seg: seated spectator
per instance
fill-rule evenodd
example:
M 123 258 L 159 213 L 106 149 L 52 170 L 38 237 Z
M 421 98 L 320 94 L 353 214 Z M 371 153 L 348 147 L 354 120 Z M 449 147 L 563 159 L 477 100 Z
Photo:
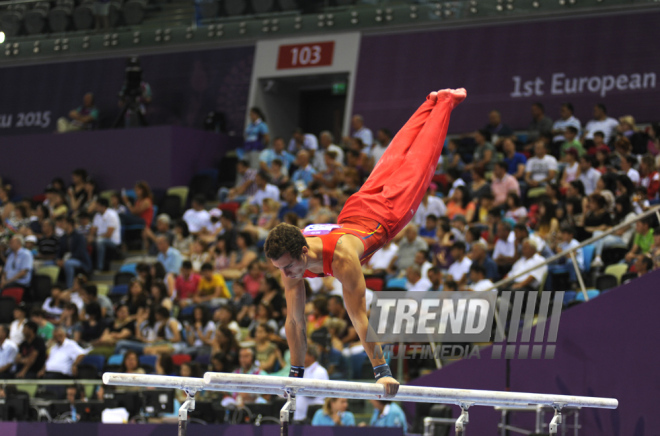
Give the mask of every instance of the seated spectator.
M 594 159 L 590 156 L 582 156 L 579 162 L 580 172 L 578 178 L 583 184 L 586 195 L 591 195 L 596 189 L 596 185 L 602 174 L 597 170 L 593 168 L 594 163 Z
M 578 179 L 580 169 L 580 165 L 578 162 L 578 154 L 577 150 L 573 148 L 569 148 L 566 152 L 564 159 L 565 164 L 560 183 L 562 189 L 567 190 L 570 183 Z
M 36 323 L 38 327 L 37 334 L 39 336 L 47 342 L 51 340 L 53 336 L 54 328 L 55 328 L 53 324 L 47 320 L 45 311 L 40 308 L 32 308 L 30 315 L 30 320 Z
M 117 251 L 121 246 L 121 224 L 118 214 L 113 210 L 109 208 L 109 203 L 107 199 L 101 198 L 96 202 L 97 213 L 94 218 L 88 241 L 95 244 L 96 251 L 97 269 L 101 271 L 107 270 L 106 263 L 106 251 L 109 250 Z
M 487 194 L 490 195 L 491 191 L 490 184 L 486 181 L 485 176 L 484 170 L 479 167 L 475 167 L 471 172 L 472 181 L 469 187 L 470 197 L 477 199 Z
M 139 358 L 138 354 L 134 351 L 128 351 L 124 354 L 124 358 L 119 372 L 126 374 L 146 374 L 145 370 L 139 366 Z M 136 389 L 130 389 L 133 390 L 138 390 Z
M 210 317 L 209 310 L 203 306 L 196 306 L 193 310 L 193 318 L 191 322 L 185 324 L 186 340 L 189 348 L 194 352 L 199 353 L 203 347 L 210 350 L 213 343 L 213 338 L 215 331 L 215 326 Z
M 444 200 L 446 204 L 451 198 L 452 200 L 454 195 L 454 191 L 460 186 L 465 186 L 465 181 L 461 177 L 461 172 L 456 169 L 450 169 L 446 174 L 448 185 L 449 183 L 450 187 L 447 197 L 446 196 Z
M 526 220 L 528 215 L 527 210 L 522 204 L 522 200 L 520 198 L 516 193 L 511 192 L 507 194 L 505 206 L 505 217 L 515 222 L 521 222 Z
M 195 236 L 197 235 L 210 224 L 210 217 L 209 212 L 205 210 L 204 205 L 206 198 L 202 195 L 195 195 L 191 202 L 191 208 L 186 211 L 183 216 L 183 220 L 188 224 L 188 229 L 191 235 Z
M 20 345 L 24 340 L 23 329 L 25 325 L 28 321 L 27 316 L 28 312 L 27 306 L 23 303 L 15 307 L 13 311 L 13 320 L 9 327 L 9 337 L 15 344 Z
M 51 295 L 45 299 L 42 305 L 42 310 L 44 311 L 47 318 L 53 320 L 54 322 L 58 322 L 63 311 L 64 306 L 66 302 L 63 297 L 64 285 L 57 283 L 51 287 Z
M 411 292 L 420 291 L 428 291 L 431 289 L 432 285 L 428 278 L 423 278 L 422 276 L 421 269 L 416 265 L 412 265 L 407 268 L 406 273 L 406 290 Z
M 514 133 L 512 129 L 507 125 L 502 122 L 500 112 L 497 110 L 491 110 L 488 115 L 488 124 L 483 128 L 486 130 L 493 136 L 498 137 L 498 139 L 493 139 L 493 142 L 497 142 L 501 139 L 512 136 Z
M 472 261 L 472 265 L 478 265 L 484 269 L 484 277 L 490 280 L 497 280 L 499 277 L 498 268 L 496 262 L 489 256 L 485 242 L 478 241 L 472 245 L 470 257 Z
M 214 270 L 221 270 L 229 267 L 231 256 L 230 250 L 227 248 L 227 244 L 225 239 L 221 235 L 218 239 L 212 252 L 212 255 Z
M 44 366 L 47 356 L 46 345 L 44 340 L 37 335 L 38 325 L 32 321 L 28 321 L 23 328 L 24 341 L 19 346 L 19 351 L 16 360 L 16 378 L 21 379 L 35 379 L 42 376 L 45 371 Z
M 274 159 L 268 172 L 272 184 L 276 185 L 281 191 L 289 182 L 289 176 L 287 170 L 283 166 L 283 162 L 279 159 Z
M 521 257 L 514 263 L 508 276 L 514 277 L 532 268 L 545 262 L 545 258 L 537 253 L 537 246 L 534 240 L 527 238 L 522 241 Z M 514 279 L 514 283 L 510 286 L 510 290 L 515 291 L 520 291 L 537 292 L 547 273 L 548 268 L 545 264 L 527 273 L 522 275 Z
M 155 310 L 150 306 L 144 306 L 138 310 L 135 320 L 135 331 L 132 339 L 124 339 L 117 342 L 115 350 L 115 354 L 122 354 L 128 350 L 134 351 L 142 353 L 145 347 L 155 342 L 157 338 L 157 330 L 155 314 Z
M 233 331 L 225 327 L 219 327 L 214 333 L 214 337 L 211 342 L 211 351 L 213 354 L 213 360 L 220 356 L 225 370 L 221 372 L 232 372 L 238 367 L 239 361 L 239 353 L 240 347 Z M 250 356 L 250 360 L 252 360 L 252 356 Z M 253 353 L 253 352 L 250 348 L 250 352 Z
M 230 201 L 243 202 L 250 196 L 254 195 L 256 191 L 255 179 L 257 172 L 257 170 L 250 168 L 250 163 L 246 160 L 238 160 L 236 168 L 237 170 L 236 181 L 233 188 L 229 189 L 225 188 L 220 188 L 218 195 L 220 202 Z
M 356 426 L 354 415 L 349 411 L 347 411 L 348 405 L 347 399 L 343 398 L 326 398 L 322 408 L 316 411 L 312 420 L 311 425 L 316 426 Z
M 314 344 L 309 344 L 304 360 L 304 372 L 303 377 L 304 379 L 325 380 L 329 380 L 328 371 L 318 362 L 319 354 L 318 347 Z M 317 404 L 323 404 L 323 398 L 319 397 L 299 397 L 297 401 L 296 410 L 294 414 L 294 421 L 303 421 L 307 415 L 307 410 L 310 405 Z
M 286 214 L 290 212 L 294 212 L 298 217 L 303 218 L 307 215 L 307 208 L 298 202 L 298 192 L 296 188 L 292 185 L 285 189 L 282 193 L 282 198 L 285 203 L 280 209 L 278 213 L 278 220 L 283 221 Z
M 279 349 L 269 338 L 275 331 L 267 324 L 262 323 L 257 326 L 255 333 L 255 346 L 256 358 L 259 363 L 260 370 L 268 373 L 275 372 L 286 365 Z
M 469 282 L 466 287 L 468 291 L 473 291 L 478 292 L 490 290 L 497 292 L 497 288 L 493 288 L 493 282 L 486 277 L 486 271 L 484 267 L 475 263 L 470 266 L 469 275 Z
M 101 308 L 101 314 L 103 318 L 113 318 L 115 315 L 114 307 L 111 301 L 107 296 L 98 294 L 98 289 L 96 285 L 85 285 L 79 292 L 80 296 L 85 305 L 94 302 L 98 303 Z
M 429 269 L 433 266 L 431 262 L 428 261 L 428 251 L 418 251 L 415 256 L 413 266 L 417 266 L 420 270 L 421 278 L 428 278 L 427 275 Z
M 48 357 L 45 363 L 45 378 L 61 378 L 77 376 L 78 366 L 86 355 L 88 353 L 80 347 L 76 342 L 66 337 L 66 333 L 63 328 L 57 327 L 53 333 L 54 344 L 50 349 Z
M 425 193 L 418 209 L 413 218 L 412 222 L 419 227 L 425 226 L 427 218 L 432 215 L 437 218 L 438 217 L 446 215 L 447 209 L 443 201 L 439 198 L 431 194 L 432 187 L 429 187 Z
M 576 150 L 579 158 L 585 155 L 586 151 L 585 151 L 581 142 L 578 137 L 578 129 L 573 126 L 567 126 L 564 132 L 564 136 L 565 140 L 560 149 L 560 159 L 562 162 L 566 162 L 566 155 L 568 150 L 572 149 Z
M 535 234 L 544 240 L 546 244 L 553 245 L 559 237 L 559 222 L 555 215 L 556 209 L 549 200 L 544 199 L 539 202 L 538 213 L 538 218 L 535 227 Z
M 206 244 L 212 244 L 216 242 L 218 237 L 224 231 L 221 221 L 222 212 L 219 208 L 214 208 L 209 211 L 210 220 L 208 225 L 204 228 L 202 230 L 198 236 L 198 238 Z
M 465 166 L 459 151 L 459 145 L 458 140 L 454 139 L 449 139 L 446 144 L 445 148 L 443 150 L 443 154 L 442 169 L 445 174 L 451 169 L 455 169 L 459 171 L 463 171 Z
M 216 310 L 213 315 L 213 319 L 218 329 L 224 327 L 230 329 L 235 335 L 237 340 L 241 340 L 241 334 L 240 327 L 236 321 L 235 317 L 235 313 L 233 307 L 229 305 L 223 305 Z M 270 321 L 270 318 L 262 320 L 266 322 Z
M 190 254 L 191 246 L 194 240 L 193 236 L 190 234 L 187 223 L 181 219 L 175 222 L 173 230 L 173 238 L 170 244 L 173 247 L 178 250 L 183 260 L 184 259 L 188 259 Z
M 0 288 L 20 287 L 26 290 L 29 288 L 31 282 L 33 270 L 33 257 L 31 253 L 23 247 L 24 243 L 23 237 L 19 235 L 13 235 L 9 241 L 9 253 L 6 258 L 0 279 Z
M 318 148 L 318 142 L 316 136 L 310 133 L 304 133 L 303 129 L 299 127 L 295 129 L 289 142 L 288 149 L 289 152 L 295 154 L 302 150 L 312 151 L 316 151 Z
M 634 268 L 634 272 L 637 272 L 637 277 L 641 277 L 649 272 L 653 269 L 653 265 L 654 263 L 652 258 L 647 254 L 638 254 L 635 258 Z
M 170 216 L 166 214 L 159 214 L 156 218 L 156 228 L 154 232 L 150 227 L 145 228 L 145 237 L 147 238 L 149 246 L 148 245 L 149 255 L 155 256 L 158 252 L 155 241 L 158 236 L 166 236 L 171 246 L 174 241 L 174 234 L 170 228 L 171 222 Z
M 105 330 L 106 324 L 102 316 L 100 306 L 97 302 L 93 302 L 86 305 L 85 308 L 86 320 L 82 322 L 80 339 L 82 343 L 92 343 L 101 337 Z
M 493 179 L 491 185 L 490 185 L 492 193 L 494 197 L 494 206 L 502 206 L 506 204 L 507 196 L 511 191 L 518 196 L 520 196 L 520 187 L 517 179 L 513 176 L 507 173 L 507 164 L 503 161 L 495 163 L 493 174 Z
M 447 209 L 446 216 L 452 219 L 457 215 L 462 215 L 465 217 L 471 216 L 474 212 L 475 208 L 475 204 L 471 200 L 467 187 L 463 185 L 459 185 L 454 190 L 450 200 L 446 203 Z
M 571 281 L 576 283 L 577 279 L 577 274 L 571 260 L 570 254 L 549 265 L 548 268 L 549 274 L 546 281 L 545 289 L 554 289 L 552 285 L 553 275 L 557 273 L 567 272 Z M 575 239 L 576 229 L 570 226 L 562 226 L 561 229 L 559 242 L 551 246 L 554 253 L 558 254 L 579 246 L 579 242 Z M 575 257 L 578 265 L 578 269 L 583 270 L 585 266 L 583 250 L 580 248 L 575 251 Z
M 594 119 L 585 124 L 583 136 L 585 140 L 593 140 L 596 132 L 602 132 L 604 136 L 604 143 L 607 144 L 615 133 L 619 123 L 616 119 L 607 116 L 607 110 L 605 104 L 599 103 L 594 106 L 593 115 Z
M 547 154 L 547 149 L 545 143 L 541 140 L 534 143 L 535 156 L 529 159 L 526 164 L 525 183 L 531 188 L 543 186 L 549 182 L 553 181 L 556 175 L 558 167 L 556 159 L 552 156 Z
M 309 208 L 308 213 L 306 217 L 306 221 L 311 224 L 321 224 L 329 222 L 329 218 L 333 216 L 333 213 L 325 205 L 325 199 L 324 195 L 319 192 L 313 194 L 309 199 Z
M 648 154 L 642 157 L 640 165 L 640 174 L 642 178 L 640 182 L 640 186 L 646 188 L 647 197 L 649 201 L 658 200 L 660 189 L 660 174 L 656 169 L 655 161 L 652 155 Z
M 418 234 L 417 226 L 410 224 L 400 233 L 403 237 L 398 238 L 398 248 L 397 253 L 391 261 L 390 266 L 395 267 L 397 271 L 401 272 L 405 270 L 414 263 L 414 259 L 417 252 L 428 250 L 428 245 Z
M 65 329 L 68 338 L 80 343 L 81 332 L 82 326 L 80 320 L 78 311 L 78 307 L 73 303 L 67 303 L 64 308 L 63 312 L 60 318 L 60 322 L 59 326 Z
M 543 104 L 539 102 L 534 102 L 531 107 L 532 120 L 528 127 L 528 142 L 533 142 L 541 136 L 547 136 L 551 135 L 553 124 L 552 120 L 547 116 L 545 114 L 545 110 Z
M 120 214 L 121 225 L 144 225 L 143 238 L 146 238 L 146 229 L 151 228 L 154 212 L 153 195 L 147 181 L 138 181 L 135 185 L 134 190 L 136 195 L 136 199 L 134 203 L 126 196 L 125 191 L 122 199 L 129 213 Z
M 238 150 L 240 156 L 244 155 L 250 160 L 252 167 L 257 167 L 260 157 L 270 140 L 269 129 L 264 115 L 260 109 L 256 107 L 252 107 L 249 112 L 250 121 L 245 130 L 245 140 L 244 147 Z
M 474 139 L 477 146 L 475 150 L 472 163 L 465 166 L 465 169 L 470 171 L 476 168 L 484 172 L 488 172 L 492 171 L 494 164 L 497 160 L 497 156 L 495 150 L 495 148 L 491 142 L 491 132 L 485 129 L 477 131 L 474 135 Z
M 242 276 L 239 281 L 242 283 L 246 290 L 252 297 L 256 297 L 259 292 L 262 285 L 264 281 L 264 275 L 262 271 L 258 260 L 253 260 L 248 266 L 247 273 Z
M 621 174 L 626 175 L 635 186 L 639 185 L 641 179 L 640 174 L 634 167 L 638 164 L 637 160 L 634 156 L 630 155 L 621 160 Z
M 51 217 L 56 219 L 60 217 L 67 217 L 69 212 L 65 197 L 62 191 L 51 188 L 51 189 L 47 191 L 48 201 L 48 205 L 50 212 Z
M 205 263 L 211 262 L 210 255 L 207 250 L 206 243 L 199 239 L 193 241 L 191 246 L 191 250 L 189 258 L 190 262 L 192 263 L 193 271 L 198 272 L 201 270 L 201 266 Z
M 402 409 L 396 403 L 385 400 L 369 400 L 374 408 L 372 416 L 370 421 L 369 426 L 374 427 L 398 427 L 403 428 L 404 435 L 407 431 L 407 422 L 406 417 Z
M 438 224 L 438 219 L 436 215 L 431 214 L 426 217 L 426 222 L 420 227 L 419 232 L 419 236 L 430 246 L 438 242 L 437 236 Z
M 525 155 L 516 151 L 516 146 L 513 140 L 507 137 L 503 142 L 503 151 L 504 157 L 502 162 L 506 165 L 507 173 L 519 181 L 523 180 L 525 175 L 527 159 Z
M 464 242 L 455 242 L 451 249 L 451 255 L 454 261 L 450 266 L 448 270 L 448 275 L 460 286 L 467 282 L 469 271 L 472 261 L 469 257 L 466 256 L 466 247 Z
M 168 274 L 176 275 L 180 270 L 182 262 L 182 257 L 180 251 L 171 246 L 168 240 L 165 236 L 159 236 L 156 240 L 156 244 L 159 252 L 157 256 L 158 261 L 162 264 Z
M 165 308 L 170 311 L 172 311 L 173 305 L 172 299 L 169 297 L 169 293 L 166 284 L 161 280 L 157 280 L 152 283 L 150 290 L 149 296 L 151 300 L 153 305 L 157 307 L 161 306 Z
M 584 239 L 593 236 L 593 232 L 598 231 L 607 231 L 612 225 L 612 220 L 609 212 L 606 208 L 606 202 L 604 197 L 599 194 L 593 194 L 588 197 L 588 210 L 584 217 L 583 221 Z
M 178 305 L 182 308 L 192 304 L 192 299 L 197 292 L 201 278 L 200 275 L 193 271 L 192 262 L 188 261 L 183 261 L 180 269 L 180 273 L 177 277 L 175 282 L 176 298 L 178 301 Z
M 181 324 L 177 319 L 170 316 L 170 312 L 165 307 L 159 307 L 155 309 L 155 314 L 156 324 L 155 322 L 156 339 L 154 343 L 147 346 L 143 349 L 145 354 L 160 354 L 164 353 L 175 354 L 179 354 L 185 350 L 186 344 L 183 339 L 183 328 Z
M 568 126 L 574 126 L 579 132 L 581 129 L 581 123 L 574 115 L 574 106 L 570 103 L 563 103 L 560 109 L 560 118 L 554 122 L 552 130 L 553 138 L 553 143 L 561 143 L 566 140 L 564 134 Z
M 69 119 L 62 117 L 57 120 L 57 132 L 62 133 L 82 130 L 86 130 L 92 128 L 94 123 L 98 121 L 99 116 L 99 112 L 94 103 L 94 94 L 90 92 L 84 95 L 83 100 L 83 104 L 75 109 L 71 110 L 68 115 Z
M 443 274 L 438 267 L 431 267 L 428 272 L 428 278 L 431 283 L 431 288 L 427 291 L 443 291 Z
M 129 313 L 132 317 L 136 316 L 139 310 L 149 304 L 149 295 L 145 287 L 141 281 L 134 277 L 129 284 L 128 293 L 121 298 L 121 304 L 124 304 L 128 306 Z M 102 312 L 102 318 L 105 318 Z
M 240 232 L 236 238 L 237 250 L 231 253 L 229 266 L 219 271 L 220 273 L 229 280 L 233 280 L 237 279 L 245 274 L 249 265 L 258 258 L 253 245 L 252 236 L 246 232 Z
M 310 155 L 308 151 L 304 150 L 300 150 L 297 154 L 296 164 L 298 168 L 291 176 L 291 181 L 299 190 L 303 190 L 312 183 L 316 170 L 310 165 Z
M 131 319 L 128 308 L 125 304 L 121 304 L 117 307 L 115 319 L 108 323 L 100 338 L 94 341 L 93 344 L 95 347 L 95 354 L 106 354 L 104 353 L 99 353 L 98 347 L 111 347 L 107 354 L 111 354 L 115 347 L 118 341 L 132 338 L 135 330 L 135 320 Z
M 648 254 L 654 242 L 654 230 L 651 228 L 652 218 L 646 218 L 637 221 L 634 234 L 633 245 L 632 247 L 625 257 L 626 262 L 631 263 L 635 261 L 636 257 L 640 254 Z
M 129 210 L 122 202 L 122 198 L 119 193 L 113 192 L 109 199 L 110 208 L 116 211 L 120 215 L 120 219 L 122 214 L 128 214 Z
M 263 371 L 259 368 L 255 352 L 252 348 L 241 348 L 238 354 L 238 361 L 239 365 L 238 368 L 233 371 L 233 373 L 238 374 L 263 375 Z
M 13 342 L 9 337 L 9 326 L 2 324 L 0 326 L 0 377 L 4 379 L 12 378 L 13 376 L 12 370 L 18 353 L 18 345 Z
M 280 195 L 280 191 L 278 187 L 270 183 L 270 176 L 265 170 L 260 170 L 255 177 L 255 182 L 257 189 L 254 195 L 248 200 L 250 204 L 255 205 L 261 208 L 264 200 L 269 199 L 276 201 L 279 201 Z
M 608 146 L 602 145 L 597 148 L 595 154 L 595 160 L 593 164 L 594 169 L 595 169 L 602 174 L 608 173 L 608 169 L 612 169 L 610 158 L 610 150 Z
M 55 264 L 59 247 L 59 241 L 55 234 L 55 225 L 53 221 L 49 219 L 44 219 L 41 224 L 42 234 L 37 243 L 37 253 L 34 257 L 34 261 L 33 263 L 35 267 Z
M 198 286 L 197 291 L 192 297 L 194 304 L 206 304 L 215 307 L 226 302 L 227 299 L 232 298 L 224 278 L 221 274 L 213 272 L 213 266 L 209 263 L 202 264 L 200 279 Z
M 273 139 L 272 148 L 267 148 L 261 152 L 259 157 L 260 163 L 260 169 L 264 171 L 271 171 L 273 160 L 279 160 L 287 175 L 291 165 L 295 160 L 295 156 L 285 150 L 285 144 L 283 138 L 279 137 Z

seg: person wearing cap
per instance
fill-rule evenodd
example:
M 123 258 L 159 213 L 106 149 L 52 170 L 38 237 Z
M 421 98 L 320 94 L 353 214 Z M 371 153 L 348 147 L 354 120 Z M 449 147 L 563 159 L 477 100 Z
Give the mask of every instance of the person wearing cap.
M 18 235 L 14 235 L 9 242 L 9 246 L 10 250 L 5 262 L 0 279 L 0 288 L 19 287 L 26 289 L 30 286 L 32 276 L 33 264 L 33 257 L 30 251 L 24 248 L 24 240 L 22 236 Z
M 37 237 L 34 235 L 29 235 L 25 237 L 25 248 L 34 256 L 38 255 L 37 241 Z
M 218 237 L 224 230 L 221 222 L 222 212 L 219 208 L 214 208 L 209 211 L 209 221 L 207 225 L 201 231 L 198 236 L 200 240 L 207 244 L 214 244 Z
M 508 277 L 514 277 L 538 265 L 539 267 L 514 279 L 514 283 L 510 286 L 510 290 L 515 291 L 538 291 L 539 287 L 542 283 L 548 271 L 547 265 L 542 265 L 546 259 L 537 252 L 537 244 L 535 240 L 526 237 L 522 242 L 521 257 L 513 265 Z

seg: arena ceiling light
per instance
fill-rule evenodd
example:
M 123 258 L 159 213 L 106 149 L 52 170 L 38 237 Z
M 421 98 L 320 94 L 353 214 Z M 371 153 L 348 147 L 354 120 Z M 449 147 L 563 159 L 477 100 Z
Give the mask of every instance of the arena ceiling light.
M 3 44 L 5 40 L 5 36 L 4 32 L 1 32 L 0 30 L 0 44 Z

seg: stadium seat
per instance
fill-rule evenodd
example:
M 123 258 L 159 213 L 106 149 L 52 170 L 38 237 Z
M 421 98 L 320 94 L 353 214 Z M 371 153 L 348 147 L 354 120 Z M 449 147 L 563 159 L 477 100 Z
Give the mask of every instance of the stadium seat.
M 114 285 L 128 284 L 135 278 L 136 274 L 134 273 L 124 271 L 120 271 L 115 274 L 114 279 Z
M 565 291 L 563 299 L 563 305 L 565 305 L 565 306 L 575 301 L 577 291 Z
M 23 31 L 24 18 L 27 8 L 25 4 L 15 4 L 7 7 L 7 10 L 3 11 L 0 17 L 0 27 L 7 38 L 10 38 L 18 35 Z
M 178 186 L 176 187 L 172 187 L 167 190 L 167 196 L 171 195 L 176 196 L 180 198 L 180 206 L 183 211 L 185 209 L 189 193 L 189 188 L 186 186 Z
M 35 3 L 33 7 L 25 13 L 25 27 L 26 31 L 29 35 L 33 35 L 43 33 L 45 30 L 48 16 L 51 6 L 49 2 L 42 2 L 44 1 Z
M 96 287 L 97 287 L 97 291 L 99 296 L 106 296 L 108 295 L 110 290 L 110 286 L 106 284 L 97 284 Z
M 601 291 L 606 291 L 613 288 L 618 287 L 619 281 L 617 277 L 611 274 L 605 274 L 599 275 L 596 279 L 596 288 Z
M 192 360 L 190 355 L 188 354 L 177 354 L 170 356 L 172 357 L 172 361 L 174 365 L 179 366 Z
M 125 4 L 122 11 L 124 19 L 126 25 L 131 26 L 137 25 L 141 24 L 144 20 L 146 15 L 147 7 L 147 0 L 128 0 Z
M 76 378 L 81 379 L 95 379 L 100 378 L 101 374 L 94 365 L 82 363 L 78 366 L 78 370 Z
M 116 354 L 110 356 L 107 361 L 107 365 L 116 366 L 121 366 L 123 363 L 124 355 L 120 354 Z
M 81 362 L 81 365 L 88 365 L 93 366 L 96 370 L 98 374 L 101 374 L 104 368 L 105 364 L 105 357 L 101 355 L 86 355 Z
M 16 301 L 13 297 L 7 296 L 0 296 L 0 324 L 7 324 L 11 323 L 14 319 L 13 312 L 17 305 Z
M 596 289 L 587 289 L 586 291 L 588 297 L 590 301 L 600 295 L 600 291 Z M 584 295 L 582 292 L 577 292 L 577 294 L 575 297 L 575 301 L 582 302 L 586 301 L 585 300 Z
M 52 283 L 57 283 L 60 273 L 60 267 L 59 267 L 55 265 L 51 265 L 47 266 L 43 266 L 36 269 L 36 274 L 49 276 L 51 279 Z
M 196 174 L 192 179 L 190 185 L 189 194 L 192 198 L 196 195 L 203 195 L 207 201 L 211 201 L 215 199 L 218 187 L 217 186 L 217 177 L 213 179 L 213 176 L 204 174 Z
M 76 3 L 72 0 L 57 0 L 55 7 L 50 10 L 48 17 L 48 23 L 51 30 L 56 33 L 65 31 L 70 28 L 72 21 L 72 14 Z
M 117 302 L 124 296 L 128 293 L 128 289 L 129 285 L 125 284 L 120 284 L 122 285 L 116 285 L 111 288 L 110 291 L 107 296 L 114 302 L 116 303 Z
M 93 28 L 95 24 L 94 9 L 93 11 L 94 0 L 83 0 L 73 11 L 72 17 L 74 26 L 76 30 L 89 30 Z
M 198 354 L 195 358 L 195 362 L 197 362 L 200 366 L 205 367 L 209 365 L 211 361 L 211 355 L 209 354 Z
M 628 265 L 624 263 L 625 264 L 616 264 L 607 266 L 604 272 L 606 274 L 612 275 L 616 277 L 617 281 L 617 284 L 621 284 L 621 279 L 624 274 L 628 271 Z
M 636 278 L 637 278 L 637 273 L 633 272 L 630 272 L 623 275 L 622 275 L 620 284 L 623 284 L 627 282 Z
M 113 190 L 105 190 L 107 191 L 103 191 L 99 194 L 99 198 L 101 198 L 105 199 L 109 201 L 113 194 L 117 193 L 117 191 Z
M 624 258 L 628 251 L 629 251 L 627 247 L 609 247 L 603 249 L 601 256 L 603 263 L 606 266 L 618 263 Z
M 584 268 L 583 272 L 587 273 L 589 272 L 591 268 L 591 264 L 593 260 L 595 252 L 595 246 L 592 244 L 588 244 L 590 245 L 587 245 L 582 248 L 583 254 L 584 264 Z
M 395 278 L 393 279 L 389 279 L 387 282 L 387 288 L 401 288 L 405 289 L 406 288 L 407 280 L 404 278 Z
M 154 372 L 157 360 L 157 356 L 153 355 L 141 355 L 139 358 L 139 362 L 140 366 L 144 368 L 147 373 L 151 373 Z
M 245 15 L 247 8 L 247 2 L 243 0 L 226 0 L 222 3 L 224 3 L 224 13 L 229 16 Z
M 31 287 L 32 293 L 32 300 L 39 302 L 43 301 L 51 295 L 52 280 L 50 276 L 46 275 L 35 274 L 32 278 L 32 283 Z
M 161 213 L 169 215 L 172 220 L 175 220 L 181 218 L 182 214 L 181 198 L 179 196 L 175 195 L 166 194 L 162 200 L 159 208 Z
M 137 264 L 135 263 L 128 263 L 123 265 L 122 265 L 119 270 L 120 273 L 128 272 L 134 275 L 138 275 L 136 270 Z
M 378 292 L 382 290 L 384 286 L 384 279 L 380 277 L 369 277 L 365 279 L 366 283 L 366 287 L 371 290 L 374 291 Z
M 7 288 L 3 289 L 0 295 L 13 298 L 16 302 L 18 304 L 20 304 L 22 300 L 24 292 L 24 289 L 20 287 L 14 287 L 10 288 Z

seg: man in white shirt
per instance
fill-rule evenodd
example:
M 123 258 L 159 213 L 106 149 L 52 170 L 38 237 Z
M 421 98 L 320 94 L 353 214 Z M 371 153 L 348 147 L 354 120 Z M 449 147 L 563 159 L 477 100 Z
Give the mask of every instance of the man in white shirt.
M 303 378 L 306 379 L 325 380 L 329 380 L 328 371 L 318 363 L 319 351 L 315 344 L 309 344 L 307 350 L 305 357 L 304 364 L 305 365 Z M 322 405 L 324 402 L 324 398 L 320 397 L 310 397 L 298 396 L 296 400 L 296 409 L 294 415 L 294 421 L 302 421 L 306 419 L 309 405 Z
M 374 165 L 377 164 L 391 142 L 392 138 L 391 132 L 387 129 L 378 129 L 376 137 L 377 141 L 371 150 L 371 154 L 374 160 Z
M 493 288 L 493 282 L 485 277 L 486 272 L 484 267 L 475 263 L 473 263 L 470 268 L 470 284 L 468 284 L 467 289 L 470 291 L 480 292 L 490 290 L 497 292 L 497 288 Z
M 288 150 L 291 154 L 292 152 L 295 156 L 301 150 L 306 150 L 312 152 L 316 151 L 318 148 L 318 141 L 315 135 L 309 133 L 305 133 L 301 128 L 297 128 L 293 133 L 291 140 L 289 141 Z
M 558 167 L 557 159 L 552 156 L 547 154 L 546 144 L 541 140 L 539 140 L 534 144 L 535 156 L 527 160 L 526 167 L 525 180 L 529 187 L 538 187 L 543 186 L 555 179 Z
M 9 328 L 5 325 L 0 325 L 0 377 L 5 378 L 11 378 L 11 370 L 14 364 L 15 359 L 18 352 L 18 345 L 9 339 Z
M 520 259 L 514 264 L 509 274 L 510 277 L 513 277 L 545 262 L 545 258 L 537 253 L 537 249 L 536 242 L 528 238 L 523 240 Z M 514 283 L 510 288 L 514 291 L 538 291 L 548 270 L 547 265 L 542 265 L 532 271 L 514 279 Z
M 398 250 L 398 246 L 390 240 L 383 248 L 377 251 L 373 255 L 368 261 L 366 266 L 372 269 L 374 273 L 387 272 L 392 260 L 396 255 Z
M 585 155 L 581 157 L 579 162 L 580 174 L 578 178 L 584 185 L 585 193 L 588 196 L 592 194 L 595 191 L 597 183 L 601 176 L 601 173 L 597 170 L 593 168 L 595 158 L 591 156 Z
M 319 134 L 320 149 L 315 152 L 312 165 L 319 173 L 327 170 L 327 166 L 325 162 L 325 151 L 335 151 L 337 154 L 335 160 L 343 165 L 344 163 L 344 152 L 342 148 L 334 144 L 334 137 L 330 131 L 324 131 Z
M 640 174 L 634 167 L 635 164 L 637 164 L 637 160 L 634 156 L 630 155 L 621 160 L 621 173 L 627 175 L 630 180 L 632 181 L 635 186 L 638 186 L 640 182 Z
M 505 222 L 501 222 L 497 224 L 496 235 L 498 239 L 495 244 L 492 258 L 500 268 L 506 268 L 511 266 L 515 261 L 516 250 L 515 243 L 515 234 L 511 229 L 510 223 Z
M 352 118 L 351 124 L 354 132 L 352 136 L 354 138 L 359 138 L 364 145 L 366 149 L 370 150 L 373 144 L 373 134 L 371 130 L 364 125 L 364 120 L 362 115 L 355 114 Z
M 446 215 L 446 207 L 443 201 L 439 198 L 433 195 L 430 195 L 430 187 L 424 195 L 421 203 L 413 218 L 412 222 L 420 227 L 424 226 L 426 223 L 426 219 L 429 215 L 433 215 L 437 217 L 441 217 Z
M 203 195 L 196 195 L 191 202 L 191 209 L 189 209 L 183 214 L 183 220 L 187 223 L 190 234 L 195 235 L 199 234 L 204 229 L 210 225 L 210 215 L 208 211 L 206 211 L 204 206 L 205 198 Z
M 584 139 L 593 140 L 594 133 L 598 131 L 602 132 L 604 136 L 604 141 L 607 145 L 619 124 L 619 122 L 615 119 L 607 116 L 607 110 L 604 104 L 599 103 L 594 106 L 594 119 L 588 122 L 585 127 L 584 135 Z
M 97 213 L 94 218 L 89 234 L 90 242 L 95 241 L 97 260 L 97 270 L 104 270 L 105 266 L 106 253 L 108 249 L 117 251 L 121 244 L 121 225 L 118 213 L 110 207 L 107 199 L 100 198 L 96 201 L 97 209 Z
M 561 142 L 561 143 L 565 142 L 565 138 L 563 134 L 568 126 L 574 126 L 578 131 L 578 136 L 581 129 L 581 122 L 573 115 L 574 111 L 573 105 L 570 103 L 563 103 L 560 109 L 560 118 L 554 124 L 552 129 L 553 139 L 554 143 Z
M 257 191 L 249 202 L 253 205 L 257 205 L 261 208 L 263 202 L 266 198 L 270 198 L 278 202 L 280 198 L 280 191 L 278 187 L 269 183 L 270 178 L 267 172 L 263 170 L 260 170 L 255 178 L 255 182 L 257 186 Z
M 427 251 L 423 250 L 425 251 L 420 251 L 416 253 L 413 266 L 417 266 L 420 270 L 422 278 L 428 278 L 428 273 L 429 269 L 433 266 L 431 262 L 428 261 Z
M 472 263 L 471 259 L 465 255 L 466 251 L 465 243 L 459 241 L 453 244 L 450 252 L 454 262 L 449 266 L 448 272 L 455 282 L 460 286 L 466 282 L 470 267 Z
M 80 347 L 75 341 L 67 338 L 65 330 L 61 327 L 57 327 L 52 334 L 56 344 L 51 347 L 50 352 L 45 364 L 45 369 L 47 373 L 53 373 L 68 376 L 77 376 L 78 366 L 85 356 L 88 353 Z
M 427 291 L 431 289 L 433 285 L 427 278 L 423 278 L 421 273 L 421 269 L 417 265 L 413 265 L 407 268 L 406 275 L 406 280 L 407 278 L 406 287 L 407 291 L 415 292 L 418 291 Z

